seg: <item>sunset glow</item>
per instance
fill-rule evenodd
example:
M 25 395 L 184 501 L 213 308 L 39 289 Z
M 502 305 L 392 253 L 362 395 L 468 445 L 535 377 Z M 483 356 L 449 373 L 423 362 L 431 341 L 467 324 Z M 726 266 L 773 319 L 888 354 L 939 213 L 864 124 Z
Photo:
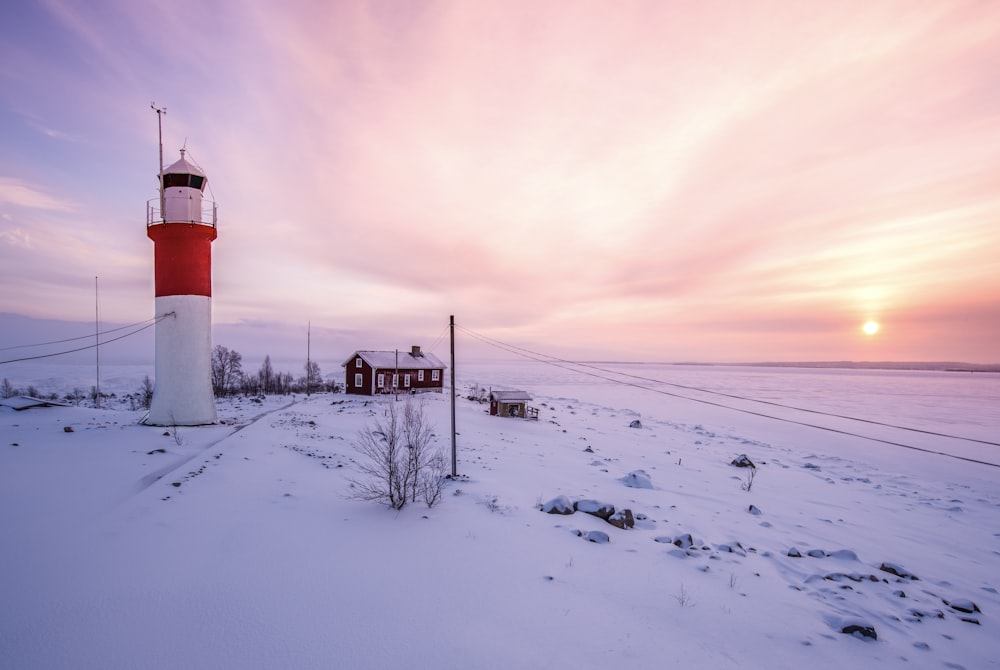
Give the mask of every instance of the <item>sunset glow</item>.
M 879 332 L 880 327 L 878 323 L 874 321 L 869 321 L 864 324 L 862 329 L 866 335 L 874 335 Z
M 102 276 L 104 318 L 129 324 L 152 313 L 152 249 L 144 229 L 145 200 L 156 197 L 157 139 L 151 100 L 164 107 L 164 160 L 172 162 L 183 145 L 205 171 L 221 217 L 214 252 L 214 322 L 218 324 L 307 324 L 337 331 L 357 346 L 403 346 L 435 339 L 449 317 L 499 339 L 571 357 L 654 360 L 959 360 L 1000 363 L 1000 137 L 1000 10 L 989 3 L 955 2 L 741 3 L 605 3 L 431 2 L 151 3 L 46 1 L 7 8 L 0 30 L 0 77 L 0 311 L 82 322 L 92 318 L 93 276 Z M 860 314 L 891 314 L 893 337 L 844 338 Z

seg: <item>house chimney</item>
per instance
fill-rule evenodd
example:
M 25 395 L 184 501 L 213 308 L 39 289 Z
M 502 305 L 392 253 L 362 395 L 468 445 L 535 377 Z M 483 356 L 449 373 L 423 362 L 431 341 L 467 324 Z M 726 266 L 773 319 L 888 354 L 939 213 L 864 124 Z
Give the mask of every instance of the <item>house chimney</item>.
M 417 345 L 412 345 L 411 354 L 412 357 L 417 358 L 424 356 L 421 351 L 421 347 Z

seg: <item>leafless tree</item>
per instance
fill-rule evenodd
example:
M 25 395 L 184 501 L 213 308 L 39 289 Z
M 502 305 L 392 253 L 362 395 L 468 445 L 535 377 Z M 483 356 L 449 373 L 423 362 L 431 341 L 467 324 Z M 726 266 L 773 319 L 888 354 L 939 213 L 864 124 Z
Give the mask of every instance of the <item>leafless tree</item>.
M 211 361 L 211 376 L 213 392 L 217 398 L 233 392 L 242 375 L 242 355 L 234 350 L 230 350 L 222 345 L 216 345 L 213 350 Z
M 13 386 L 9 380 L 5 377 L 0 388 L 0 396 L 5 399 L 15 396 L 15 390 Z
M 145 375 L 138 392 L 140 401 L 142 408 L 148 410 L 150 407 L 154 388 L 153 384 L 148 375 Z
M 440 500 L 444 477 L 444 459 L 440 452 L 432 451 L 433 429 L 424 415 L 422 406 L 408 399 L 400 412 L 396 402 L 386 402 L 384 418 L 361 430 L 356 446 L 362 457 L 358 467 L 364 477 L 351 481 L 354 492 L 351 497 L 383 503 L 394 509 L 401 509 L 408 503 L 422 499 L 430 508 Z

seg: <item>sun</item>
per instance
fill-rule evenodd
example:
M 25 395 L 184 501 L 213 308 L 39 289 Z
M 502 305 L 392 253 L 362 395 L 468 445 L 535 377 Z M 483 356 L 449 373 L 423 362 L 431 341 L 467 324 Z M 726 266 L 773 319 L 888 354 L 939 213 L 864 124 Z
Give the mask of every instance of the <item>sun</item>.
M 875 321 L 868 321 L 863 325 L 862 329 L 865 334 L 870 336 L 874 335 L 878 332 L 880 328 L 879 324 Z

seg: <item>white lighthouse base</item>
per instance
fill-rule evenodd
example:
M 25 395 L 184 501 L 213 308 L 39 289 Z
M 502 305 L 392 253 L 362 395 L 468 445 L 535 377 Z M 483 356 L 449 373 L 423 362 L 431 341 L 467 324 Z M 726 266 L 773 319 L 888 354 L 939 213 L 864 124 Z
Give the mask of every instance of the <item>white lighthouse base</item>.
M 189 426 L 217 423 L 216 406 L 211 384 L 212 318 L 210 297 L 193 295 L 159 296 L 155 300 L 156 317 L 174 313 L 157 322 L 155 333 L 155 385 L 149 413 L 144 423 L 160 426 Z

